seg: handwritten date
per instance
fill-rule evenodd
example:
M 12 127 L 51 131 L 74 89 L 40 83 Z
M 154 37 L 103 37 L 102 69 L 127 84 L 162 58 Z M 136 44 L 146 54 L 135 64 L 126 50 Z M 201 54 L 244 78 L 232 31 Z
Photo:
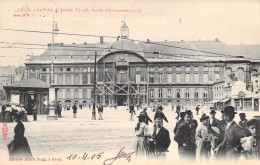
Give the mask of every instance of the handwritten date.
M 84 156 L 79 156 L 76 154 L 72 154 L 66 158 L 69 160 L 80 159 L 84 160 L 88 159 L 92 160 L 96 158 L 96 159 L 100 159 L 102 155 L 104 152 L 101 152 L 97 154 L 92 154 L 91 156 L 87 153 L 86 152 L 82 155 Z

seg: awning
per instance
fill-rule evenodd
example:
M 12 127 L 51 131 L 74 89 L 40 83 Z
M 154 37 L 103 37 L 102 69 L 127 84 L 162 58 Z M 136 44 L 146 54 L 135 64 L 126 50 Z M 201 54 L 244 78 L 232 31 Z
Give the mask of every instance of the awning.
M 224 102 L 224 103 L 230 100 L 230 98 L 226 99 L 224 99 L 219 102 Z
M 216 103 L 221 101 L 219 100 L 214 100 L 210 102 L 208 103 Z

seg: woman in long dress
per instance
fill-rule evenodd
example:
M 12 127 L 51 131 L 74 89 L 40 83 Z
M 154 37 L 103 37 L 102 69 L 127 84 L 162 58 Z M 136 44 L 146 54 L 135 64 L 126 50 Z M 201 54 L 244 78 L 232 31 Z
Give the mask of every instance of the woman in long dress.
M 144 156 L 150 158 L 154 156 L 154 153 L 150 145 L 149 139 L 148 126 L 145 122 L 146 118 L 146 114 L 142 112 L 141 112 L 139 116 L 139 120 L 135 129 L 137 138 L 136 141 L 135 147 L 136 151 L 136 156 Z
M 197 144 L 196 154 L 200 160 L 208 159 L 210 156 L 211 147 L 211 143 L 212 137 L 213 135 L 209 133 L 208 124 L 209 126 L 209 116 L 208 116 L 205 114 L 204 113 L 200 119 L 201 123 L 201 124 L 196 130 L 196 146 Z

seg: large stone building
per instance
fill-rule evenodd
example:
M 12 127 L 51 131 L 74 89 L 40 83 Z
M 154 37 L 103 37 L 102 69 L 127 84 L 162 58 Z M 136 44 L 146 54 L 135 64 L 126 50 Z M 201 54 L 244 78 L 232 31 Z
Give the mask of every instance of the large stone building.
M 191 108 L 199 104 L 204 105 L 211 105 L 216 100 L 223 100 L 226 96 L 224 86 L 228 80 L 232 76 L 248 85 L 251 85 L 251 73 L 258 74 L 260 61 L 243 58 L 242 55 L 246 56 L 250 55 L 257 56 L 258 51 L 251 51 L 250 46 L 240 45 L 235 46 L 227 45 L 216 39 L 212 41 L 174 41 L 152 42 L 148 39 L 144 42 L 133 41 L 128 39 L 129 33 L 129 29 L 124 23 L 121 29 L 121 37 L 114 42 L 104 42 L 103 37 L 100 37 L 100 43 L 95 43 L 71 44 L 55 43 L 54 48 L 52 53 L 52 45 L 48 44 L 47 50 L 39 56 L 35 56 L 25 63 L 26 67 L 26 74 L 28 79 L 40 79 L 50 84 L 55 88 L 55 99 L 68 107 L 75 103 L 87 106 L 94 103 L 93 96 L 96 92 L 96 101 L 101 102 L 108 106 L 119 105 L 125 105 L 128 103 L 152 105 L 150 104 L 176 105 L 180 103 L 184 107 Z M 97 58 L 96 91 L 93 91 L 94 83 L 94 76 L 95 52 L 97 52 Z M 51 83 L 51 66 L 52 62 L 54 67 L 53 72 L 53 83 Z

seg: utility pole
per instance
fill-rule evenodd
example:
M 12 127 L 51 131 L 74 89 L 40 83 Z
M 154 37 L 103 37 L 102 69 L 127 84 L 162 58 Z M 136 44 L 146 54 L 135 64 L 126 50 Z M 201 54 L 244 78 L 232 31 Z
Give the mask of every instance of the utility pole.
M 48 120 L 57 120 L 57 115 L 55 115 L 55 108 L 56 106 L 55 101 L 56 103 L 55 95 L 54 78 L 54 37 L 55 31 L 60 31 L 57 28 L 57 24 L 54 20 L 54 16 L 55 12 L 53 15 L 52 30 L 52 47 L 51 64 L 51 81 L 49 91 L 49 105 L 50 103 L 49 110 L 49 115 L 47 117 Z
M 96 60 L 97 56 L 97 52 L 95 50 L 95 56 L 94 71 L 94 87 L 93 98 L 94 100 L 93 105 L 92 116 L 92 120 L 96 120 L 96 113 L 95 109 L 96 105 L 96 65 L 97 61 Z

